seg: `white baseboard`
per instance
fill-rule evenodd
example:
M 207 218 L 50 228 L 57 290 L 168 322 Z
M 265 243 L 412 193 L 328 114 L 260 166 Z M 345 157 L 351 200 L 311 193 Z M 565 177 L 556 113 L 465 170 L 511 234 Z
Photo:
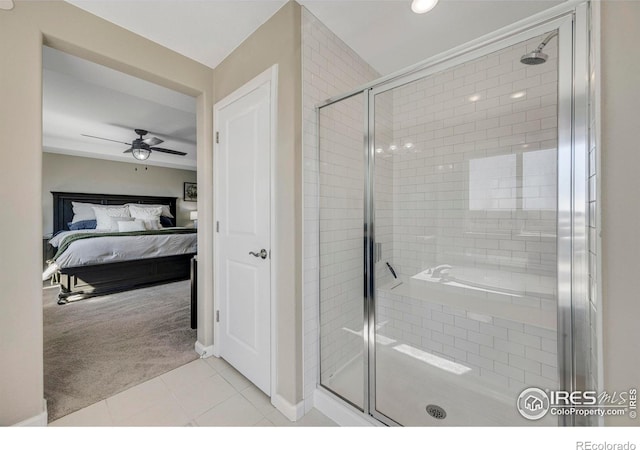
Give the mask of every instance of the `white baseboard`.
M 199 354 L 201 358 L 207 358 L 213 356 L 214 356 L 214 347 L 213 345 L 209 346 L 205 346 L 198 341 L 196 341 L 195 346 L 195 351 Z
M 48 414 L 47 409 L 46 400 L 43 400 L 43 411 L 38 414 L 37 415 L 22 421 L 16 424 L 11 426 L 18 427 L 46 427 L 48 424 Z
M 349 406 L 342 403 L 327 393 L 317 388 L 314 392 L 314 407 L 339 425 L 345 427 L 357 427 L 374 426 L 379 425 L 373 419 L 369 420 L 360 412 Z
M 276 409 L 277 409 L 286 417 L 291 421 L 294 422 L 300 419 L 304 416 L 305 412 L 305 407 L 304 400 L 296 404 L 292 404 L 286 400 L 281 396 L 275 393 L 271 398 L 271 402 Z

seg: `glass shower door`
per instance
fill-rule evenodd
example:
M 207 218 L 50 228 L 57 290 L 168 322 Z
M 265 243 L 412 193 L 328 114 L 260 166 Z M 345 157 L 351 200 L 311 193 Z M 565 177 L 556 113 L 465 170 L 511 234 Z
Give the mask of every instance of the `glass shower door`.
M 364 377 L 365 369 L 363 335 L 364 319 L 363 309 L 364 299 L 363 280 L 364 276 L 362 226 L 364 219 L 365 154 L 363 149 L 365 108 L 364 95 L 360 94 L 322 108 L 319 113 L 319 202 L 320 236 L 320 384 L 358 408 L 364 411 Z
M 371 354 L 372 414 L 400 425 L 459 425 L 498 426 L 557 425 L 557 418 L 550 416 L 535 422 L 522 418 L 515 408 L 517 396 L 526 386 L 555 389 L 559 386 L 557 331 L 558 304 L 557 251 L 558 191 L 558 40 L 550 32 L 445 70 L 400 84 L 374 89 L 370 96 L 375 128 L 371 150 L 375 163 L 373 198 L 375 233 L 374 292 L 375 304 L 375 351 Z M 520 62 L 521 56 L 535 49 L 547 37 L 546 62 L 534 66 Z

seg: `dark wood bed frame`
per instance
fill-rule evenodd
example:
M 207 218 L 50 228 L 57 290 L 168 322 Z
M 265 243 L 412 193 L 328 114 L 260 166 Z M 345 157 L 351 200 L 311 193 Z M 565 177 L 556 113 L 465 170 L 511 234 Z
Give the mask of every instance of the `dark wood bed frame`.
M 76 267 L 60 269 L 60 291 L 58 295 L 58 304 L 65 304 L 71 301 L 159 284 L 190 279 L 190 262 L 194 254 L 179 255 Z M 53 218 L 54 234 L 60 231 L 68 230 L 68 223 L 72 221 L 73 215 L 72 202 L 78 202 L 108 205 L 120 205 L 128 203 L 169 205 L 172 215 L 176 218 L 176 197 L 166 197 L 52 192 L 53 198 Z

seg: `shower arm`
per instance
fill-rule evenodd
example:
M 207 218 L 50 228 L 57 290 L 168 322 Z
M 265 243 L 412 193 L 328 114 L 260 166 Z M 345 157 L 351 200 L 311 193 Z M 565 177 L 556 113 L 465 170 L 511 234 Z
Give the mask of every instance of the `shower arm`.
M 558 35 L 558 30 L 551 32 L 536 49 L 534 52 L 536 53 L 540 53 L 543 49 L 549 42 L 551 39 Z

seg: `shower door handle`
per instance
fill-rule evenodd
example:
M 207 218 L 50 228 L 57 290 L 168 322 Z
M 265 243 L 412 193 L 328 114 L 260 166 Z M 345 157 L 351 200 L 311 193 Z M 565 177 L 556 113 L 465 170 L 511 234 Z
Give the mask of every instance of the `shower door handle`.
M 263 260 L 267 258 L 268 254 L 266 250 L 267 249 L 262 249 L 257 253 L 253 252 L 249 252 L 249 254 L 255 257 L 259 257 L 263 259 Z

